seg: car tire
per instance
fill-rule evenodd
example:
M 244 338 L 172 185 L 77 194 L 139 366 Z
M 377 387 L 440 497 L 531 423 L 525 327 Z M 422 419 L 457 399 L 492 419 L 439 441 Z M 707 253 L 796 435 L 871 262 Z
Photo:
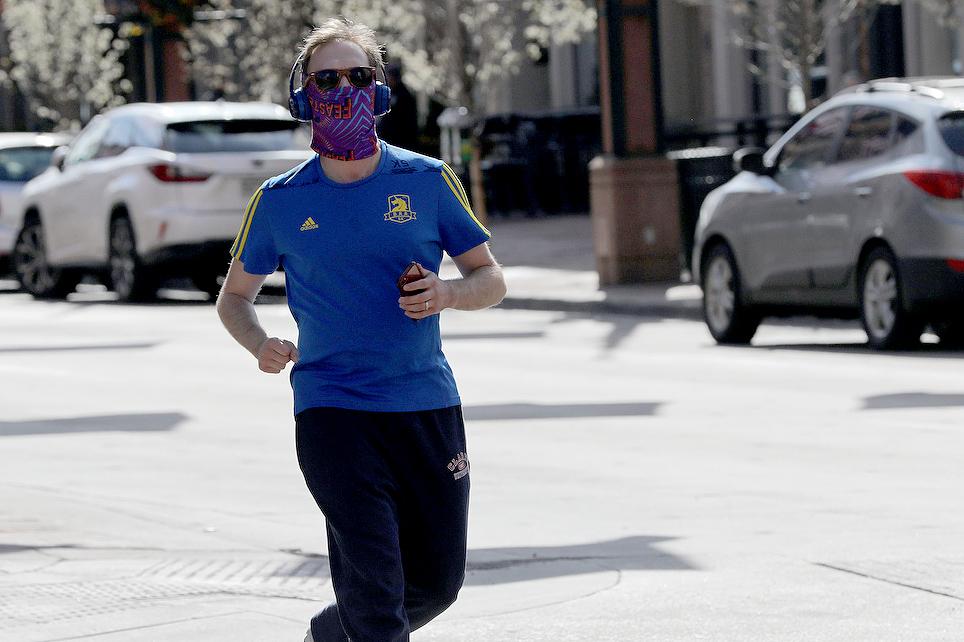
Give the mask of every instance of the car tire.
M 127 217 L 118 217 L 111 222 L 108 242 L 109 250 L 108 280 L 111 288 L 121 301 L 128 302 L 148 301 L 156 295 L 157 285 L 155 277 L 148 268 L 144 266 L 137 252 L 133 226 Z
M 708 250 L 702 263 L 701 283 L 703 290 L 703 310 L 704 320 L 713 338 L 720 344 L 749 344 L 758 328 L 762 318 L 743 299 L 739 270 L 731 249 L 726 243 L 718 243 Z
M 25 223 L 17 237 L 12 256 L 13 270 L 22 288 L 36 298 L 64 298 L 75 289 L 81 279 L 81 273 L 76 270 L 51 267 L 48 262 L 42 224 L 38 218 Z
M 860 316 L 865 331 L 868 337 L 868 344 L 875 349 L 886 350 L 912 347 L 919 344 L 924 324 L 914 313 L 904 307 L 903 292 L 896 257 L 888 248 L 880 246 L 870 251 L 861 265 L 859 283 Z

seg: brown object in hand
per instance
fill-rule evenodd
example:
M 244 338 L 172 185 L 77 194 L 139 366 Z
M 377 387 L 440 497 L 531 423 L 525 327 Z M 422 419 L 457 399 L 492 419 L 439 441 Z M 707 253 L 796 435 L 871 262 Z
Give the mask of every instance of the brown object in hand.
M 402 297 L 413 296 L 424 292 L 424 289 L 409 291 L 404 289 L 404 285 L 422 279 L 425 275 L 422 267 L 417 261 L 412 261 L 405 269 L 397 282 L 397 287 Z

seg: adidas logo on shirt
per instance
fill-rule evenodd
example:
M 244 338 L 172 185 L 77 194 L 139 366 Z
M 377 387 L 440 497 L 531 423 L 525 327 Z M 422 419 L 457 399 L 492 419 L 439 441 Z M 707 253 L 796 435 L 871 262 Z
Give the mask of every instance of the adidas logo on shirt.
M 300 229 L 300 231 L 306 231 L 316 229 L 319 227 L 312 217 L 308 217 L 303 224 Z

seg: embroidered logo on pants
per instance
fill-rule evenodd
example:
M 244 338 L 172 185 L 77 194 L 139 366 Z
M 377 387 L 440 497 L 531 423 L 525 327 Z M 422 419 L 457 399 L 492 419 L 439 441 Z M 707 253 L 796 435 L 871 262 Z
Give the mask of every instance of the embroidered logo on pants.
M 448 464 L 447 467 L 449 471 L 453 472 L 454 479 L 457 480 L 465 476 L 469 473 L 469 462 L 465 452 L 459 452 L 456 457 L 451 460 Z

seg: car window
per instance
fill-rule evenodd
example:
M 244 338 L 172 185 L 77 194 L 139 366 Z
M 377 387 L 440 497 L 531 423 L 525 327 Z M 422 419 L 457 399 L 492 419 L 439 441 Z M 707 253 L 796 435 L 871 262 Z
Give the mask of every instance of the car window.
M 964 112 L 953 112 L 944 116 L 938 120 L 938 128 L 944 141 L 953 152 L 958 155 L 964 156 Z
M 918 129 L 918 124 L 911 120 L 902 116 L 898 116 L 895 128 L 895 139 L 894 144 L 898 145 L 913 135 Z
M 277 151 L 293 149 L 304 149 L 307 145 L 307 141 L 297 121 L 263 119 L 237 119 L 233 120 L 213 120 L 176 123 L 168 125 L 163 146 L 167 150 L 177 153 L 243 152 L 248 151 Z
M 125 118 L 113 119 L 99 146 L 95 155 L 96 158 L 106 158 L 119 155 L 131 146 L 133 142 L 133 126 L 130 120 Z
M 837 137 L 841 130 L 846 116 L 847 108 L 837 108 L 826 112 L 811 120 L 791 139 L 786 143 L 781 151 L 777 165 L 779 171 L 784 172 L 796 170 L 815 169 L 827 164 Z
M 892 143 L 891 133 L 893 128 L 895 115 L 890 111 L 868 106 L 856 106 L 851 113 L 851 117 L 837 156 L 837 162 L 849 162 L 869 159 L 882 154 L 890 148 Z
M 71 145 L 70 149 L 65 158 L 64 162 L 65 166 L 83 162 L 90 160 L 95 157 L 101 142 L 108 129 L 109 122 L 106 118 L 99 116 L 94 119 L 79 135 L 75 142 Z
M 153 123 L 153 122 L 145 120 L 131 121 L 131 145 L 141 147 L 160 148 L 162 143 L 161 139 L 164 130 Z
M 23 147 L 0 149 L 0 181 L 15 182 L 26 182 L 43 172 L 50 165 L 50 160 L 54 147 L 29 146 Z

